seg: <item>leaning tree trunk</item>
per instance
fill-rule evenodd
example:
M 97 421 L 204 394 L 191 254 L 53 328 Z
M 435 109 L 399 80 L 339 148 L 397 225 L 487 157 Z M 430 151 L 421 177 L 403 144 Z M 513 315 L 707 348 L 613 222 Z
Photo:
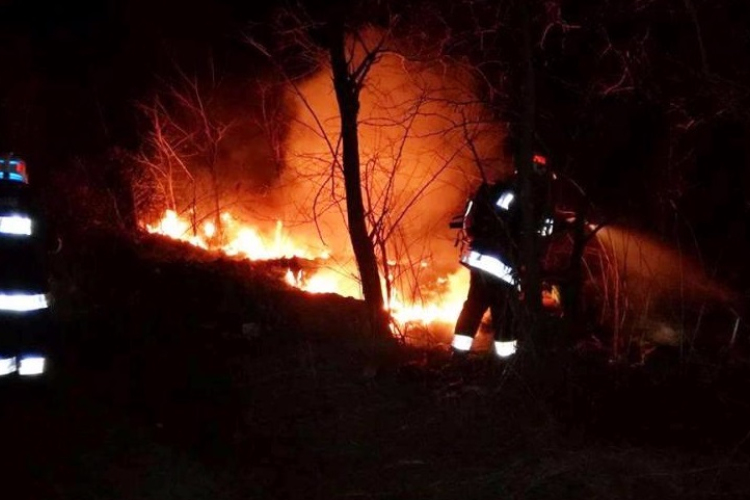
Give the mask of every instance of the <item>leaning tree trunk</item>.
M 215 233 L 214 237 L 219 246 L 223 246 L 225 244 L 223 223 L 221 217 L 221 195 L 217 170 L 217 154 L 215 146 L 211 146 L 211 150 L 209 154 L 209 174 L 210 174 L 213 203 L 214 207 L 213 208 L 214 214 L 213 221 L 215 228 Z
M 521 54 L 522 58 L 521 97 L 519 150 L 517 160 L 517 168 L 520 179 L 520 191 L 522 218 L 522 239 L 521 244 L 522 254 L 521 263 L 524 270 L 521 284 L 524 292 L 525 334 L 534 346 L 539 346 L 539 327 L 538 320 L 541 314 L 541 277 L 539 249 L 537 234 L 537 211 L 532 194 L 533 188 L 533 171 L 535 104 L 535 80 L 531 34 L 531 25 L 529 17 L 528 6 L 521 1 L 522 41 Z
M 581 314 L 581 301 L 583 289 L 583 261 L 584 253 L 588 240 L 586 232 L 586 209 L 585 200 L 581 200 L 580 204 L 576 209 L 576 214 L 573 226 L 573 245 L 569 264 L 566 271 L 565 282 L 562 298 L 565 315 L 565 341 L 569 346 L 578 338 L 576 328 L 579 322 Z
M 341 118 L 341 131 L 343 150 L 343 168 L 349 233 L 361 280 L 364 299 L 370 312 L 372 329 L 376 333 L 387 333 L 387 328 L 383 297 L 374 247 L 367 230 L 365 211 L 362 194 L 360 161 L 358 139 L 359 84 L 350 71 L 345 52 L 345 33 L 342 25 L 331 26 L 330 51 L 334 85 Z

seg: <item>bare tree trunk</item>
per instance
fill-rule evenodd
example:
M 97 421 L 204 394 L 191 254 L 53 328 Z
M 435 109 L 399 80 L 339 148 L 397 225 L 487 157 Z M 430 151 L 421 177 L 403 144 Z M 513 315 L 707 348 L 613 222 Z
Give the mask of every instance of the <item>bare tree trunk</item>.
M 217 169 L 217 154 L 215 144 L 212 143 L 210 147 L 209 158 L 209 170 L 211 181 L 212 195 L 213 193 L 214 214 L 213 221 L 215 228 L 215 235 L 214 237 L 219 246 L 224 245 L 224 232 L 221 217 L 221 197 Z
M 684 5 L 690 16 L 695 31 L 701 63 L 701 68 L 704 75 L 708 75 L 710 71 L 709 70 L 708 59 L 703 39 L 701 27 L 697 11 L 692 0 L 683 0 Z
M 171 210 L 177 211 L 175 192 L 174 183 L 174 178 L 171 160 L 168 160 L 168 174 L 167 178 L 168 192 L 168 205 Z
M 521 264 L 524 270 L 522 277 L 522 286 L 524 297 L 526 324 L 524 325 L 527 338 L 534 345 L 538 345 L 538 322 L 541 312 L 541 278 L 539 258 L 539 248 L 536 229 L 538 224 L 535 203 L 532 195 L 533 189 L 533 168 L 535 113 L 535 79 L 530 21 L 528 7 L 525 2 L 520 2 L 522 26 L 522 52 L 523 76 L 520 90 L 522 95 L 520 124 L 519 153 L 516 161 L 520 179 L 520 193 L 522 212 L 522 236 L 521 247 L 522 251 Z
M 364 299 L 369 308 L 373 333 L 387 334 L 387 323 L 376 255 L 372 241 L 367 231 L 366 216 L 362 194 L 360 162 L 358 138 L 359 85 L 349 70 L 345 48 L 345 32 L 342 24 L 336 22 L 330 26 L 330 45 L 329 49 L 332 65 L 334 85 L 341 118 L 341 131 L 343 150 L 343 165 L 349 234 L 360 275 Z
M 195 182 L 192 182 L 191 209 L 189 212 L 190 216 L 192 230 L 192 234 L 194 237 L 198 235 L 198 222 L 197 199 L 197 187 Z
M 580 318 L 581 308 L 580 300 L 582 295 L 583 283 L 582 264 L 583 266 L 583 257 L 587 241 L 585 222 L 586 213 L 585 202 L 581 201 L 581 206 L 577 207 L 575 219 L 573 225 L 573 246 L 570 260 L 565 279 L 565 288 L 562 296 L 566 327 L 567 341 L 572 341 L 575 333 L 575 328 Z

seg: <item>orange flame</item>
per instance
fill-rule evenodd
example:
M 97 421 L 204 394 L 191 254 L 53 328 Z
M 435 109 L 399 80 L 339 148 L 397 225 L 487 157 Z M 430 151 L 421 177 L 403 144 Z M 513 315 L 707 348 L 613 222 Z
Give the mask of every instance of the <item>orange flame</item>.
M 331 257 L 326 250 L 316 249 L 314 245 L 296 239 L 285 231 L 283 223 L 278 220 L 272 233 L 265 233 L 258 228 L 242 222 L 227 212 L 221 215 L 223 243 L 217 241 L 217 228 L 213 222 L 201 223 L 194 231 L 191 223 L 172 210 L 167 210 L 162 218 L 154 224 L 144 224 L 150 234 L 158 234 L 208 250 L 220 251 L 227 255 L 254 260 L 266 260 L 297 257 L 307 259 L 319 259 L 325 261 Z M 395 289 L 387 307 L 399 332 L 415 325 L 426 327 L 437 324 L 452 325 L 458 316 L 468 285 L 468 273 L 460 271 L 437 280 L 445 294 L 430 296 L 430 300 L 410 301 L 404 299 L 401 291 Z M 308 275 L 304 271 L 288 269 L 285 276 L 285 282 L 308 293 L 332 293 L 359 298 L 361 293 L 354 269 L 344 270 L 331 267 L 322 268 Z M 428 267 L 429 263 L 421 262 L 420 267 Z

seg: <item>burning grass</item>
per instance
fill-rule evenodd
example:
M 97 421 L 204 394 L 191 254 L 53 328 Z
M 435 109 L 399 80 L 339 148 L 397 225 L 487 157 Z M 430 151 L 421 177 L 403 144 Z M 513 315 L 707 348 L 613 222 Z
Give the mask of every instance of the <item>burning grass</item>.
M 572 326 L 580 333 L 596 329 L 596 340 L 607 345 L 614 360 L 640 363 L 658 346 L 688 347 L 691 353 L 697 345 L 708 346 L 714 351 L 742 346 L 745 325 L 731 307 L 730 292 L 701 272 L 700 268 L 665 245 L 638 233 L 613 227 L 599 232 L 584 254 L 584 268 L 581 324 Z M 312 294 L 333 293 L 346 297 L 360 298 L 360 291 L 352 257 L 333 254 L 316 239 L 310 240 L 296 234 L 281 221 L 266 226 L 247 223 L 227 212 L 220 216 L 221 229 L 217 229 L 212 219 L 197 224 L 169 209 L 155 224 L 144 224 L 146 231 L 185 242 L 212 255 L 252 262 L 272 262 L 288 285 Z M 437 272 L 446 265 L 424 259 L 418 262 L 389 262 L 390 297 L 388 305 L 394 335 L 414 345 L 431 346 L 448 343 L 467 290 L 468 273 L 463 268 L 444 274 Z M 570 257 L 569 240 L 563 238 L 550 248 L 547 261 L 548 268 L 565 269 Z M 579 333 L 577 339 L 586 341 L 585 334 Z M 411 277 L 403 281 L 397 278 L 405 274 Z M 551 307 L 552 312 L 559 315 L 561 311 Z M 720 329 L 705 333 L 709 327 Z
M 573 494 L 589 498 L 677 498 L 709 496 L 719 490 L 741 497 L 748 494 L 745 453 L 747 368 L 740 365 L 710 373 L 681 369 L 675 351 L 660 351 L 640 368 L 609 364 L 607 352 L 580 351 L 553 364 L 535 365 L 524 359 L 498 364 L 482 358 L 463 365 L 448 363 L 441 351 L 398 344 L 386 348 L 364 334 L 366 313 L 361 301 L 332 294 L 312 294 L 286 286 L 282 279 L 294 260 L 251 261 L 214 253 L 154 235 L 143 235 L 139 241 L 89 234 L 83 246 L 68 240 L 65 269 L 77 271 L 71 284 L 80 285 L 77 312 L 65 325 L 71 347 L 80 352 L 71 365 L 79 374 L 77 391 L 91 391 L 95 400 L 147 422 L 146 438 L 157 440 L 179 456 L 186 452 L 215 468 L 252 498 L 308 498 L 312 490 L 320 497 L 488 498 L 502 493 L 517 498 L 546 498 Z M 100 261 L 118 261 L 118 266 L 97 267 Z
M 356 269 L 348 258 L 343 262 L 318 245 L 298 239 L 288 232 L 280 220 L 276 223 L 272 232 L 265 231 L 254 225 L 246 223 L 226 212 L 221 214 L 221 237 L 213 221 L 206 221 L 198 225 L 191 224 L 189 219 L 180 217 L 175 211 L 167 210 L 162 218 L 154 224 L 143 224 L 147 232 L 164 236 L 187 243 L 195 247 L 228 257 L 251 261 L 274 261 L 288 264 L 283 276 L 286 283 L 301 290 L 312 293 L 335 293 L 341 296 L 359 298 L 360 292 Z M 429 291 L 403 291 L 396 288 L 392 289 L 388 309 L 394 322 L 393 327 L 394 333 L 402 338 L 422 342 L 449 342 L 450 330 L 458 315 L 466 293 L 468 273 L 459 271 L 445 276 L 429 276 Z M 426 260 L 417 265 L 423 268 L 430 266 Z M 393 262 L 391 267 L 395 273 L 398 263 Z

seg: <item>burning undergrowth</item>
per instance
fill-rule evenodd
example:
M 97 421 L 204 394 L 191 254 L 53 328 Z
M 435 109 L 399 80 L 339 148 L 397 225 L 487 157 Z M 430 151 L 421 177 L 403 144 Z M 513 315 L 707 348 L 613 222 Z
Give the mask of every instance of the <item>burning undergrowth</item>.
M 458 265 L 458 255 L 448 223 L 479 178 L 478 162 L 497 176 L 508 168 L 498 152 L 505 132 L 502 125 L 490 122 L 488 114 L 475 98 L 472 79 L 457 66 L 410 62 L 396 55 L 383 55 L 373 67 L 361 94 L 359 131 L 363 194 L 366 201 L 367 222 L 379 260 L 380 270 L 389 308 L 402 335 L 411 325 L 452 324 L 467 290 L 468 275 Z M 283 133 L 275 136 L 279 142 L 272 148 L 280 153 L 281 170 L 265 189 L 235 192 L 223 187 L 222 173 L 237 169 L 228 162 L 238 158 L 230 152 L 232 144 L 222 142 L 227 135 L 226 121 L 202 111 L 209 130 L 196 145 L 196 135 L 179 135 L 190 127 L 170 123 L 196 110 L 194 105 L 176 116 L 165 113 L 168 107 L 152 108 L 151 148 L 143 153 L 141 162 L 156 179 L 163 215 L 155 216 L 153 207 L 141 218 L 144 228 L 208 249 L 253 260 L 297 257 L 315 262 L 305 270 L 289 268 L 287 282 L 309 292 L 333 292 L 357 298 L 361 296 L 358 274 L 348 234 L 339 135 L 339 114 L 327 64 L 321 63 L 319 71 L 303 81 L 288 82 L 281 94 Z M 350 42 L 354 53 L 383 33 L 371 31 Z M 198 87 L 189 83 L 180 97 L 197 99 Z
M 196 252 L 183 254 L 182 258 L 189 258 L 196 261 L 210 261 L 223 258 L 237 262 L 248 261 L 267 264 L 263 268 L 276 270 L 267 277 L 309 293 L 320 294 L 334 293 L 346 297 L 358 297 L 357 281 L 354 275 L 344 273 L 338 265 L 330 262 L 332 257 L 300 242 L 279 221 L 272 232 L 266 232 L 253 225 L 244 223 L 225 212 L 221 217 L 225 224 L 222 240 L 218 240 L 212 222 L 205 222 L 199 230 L 192 232 L 188 219 L 180 218 L 174 211 L 167 211 L 160 221 L 145 226 L 147 231 L 187 243 L 195 248 Z M 403 336 L 418 330 L 422 334 L 429 331 L 434 335 L 448 336 L 448 326 L 458 313 L 457 307 L 463 299 L 463 275 L 459 272 L 444 277 L 431 276 L 435 294 L 451 298 L 453 306 L 447 307 L 439 302 L 414 306 L 407 305 L 394 293 L 389 307 L 394 320 L 394 333 Z M 427 276 L 429 272 L 423 271 L 423 275 Z M 421 267 L 428 267 L 426 262 Z
M 190 82 L 173 98 L 184 107 L 176 115 L 166 103 L 150 108 L 152 132 L 140 160 L 153 191 L 141 191 L 153 201 L 141 215 L 142 226 L 150 232 L 163 234 L 230 257 L 257 260 L 291 259 L 304 265 L 289 265 L 282 278 L 290 285 L 311 293 L 331 293 L 360 298 L 360 283 L 348 233 L 339 131 L 340 119 L 329 67 L 323 60 L 318 70 L 302 80 L 289 80 L 271 99 L 262 98 L 267 144 L 255 148 L 256 155 L 248 154 L 228 116 L 195 104 L 206 102 L 196 82 Z M 500 152 L 505 130 L 475 98 L 472 78 L 457 66 L 410 61 L 393 53 L 382 54 L 362 89 L 359 116 L 360 161 L 367 219 L 396 333 L 407 337 L 418 332 L 422 340 L 446 342 L 468 288 L 468 273 L 458 265 L 458 252 L 449 222 L 484 174 L 493 179 L 507 175 L 510 165 Z M 731 295 L 677 250 L 648 236 L 620 228 L 606 227 L 593 239 L 584 255 L 585 281 L 583 299 L 591 313 L 587 321 L 606 329 L 615 346 L 648 336 L 658 344 L 679 345 L 684 341 L 689 318 L 698 328 L 702 319 L 684 313 L 705 311 L 705 303 L 727 305 Z M 350 48 L 360 58 L 362 48 L 383 35 L 375 30 L 363 32 Z M 262 187 L 242 186 L 237 173 L 244 170 L 249 176 L 267 179 Z M 569 266 L 570 248 L 563 244 L 562 267 Z
M 258 261 L 229 257 L 154 235 L 141 235 L 140 240 L 93 233 L 65 247 L 66 268 L 86 271 L 86 297 L 80 303 L 80 315 L 67 322 L 81 354 L 74 365 L 86 387 L 98 386 L 95 401 L 134 413 L 150 424 L 150 432 L 174 448 L 217 458 L 222 471 L 240 461 L 239 477 L 261 482 L 275 493 L 279 484 L 299 484 L 300 475 L 307 479 L 298 497 L 303 498 L 313 486 L 321 488 L 319 464 L 348 473 L 322 476 L 331 497 L 352 485 L 398 485 L 406 478 L 410 493 L 420 491 L 420 498 L 433 498 L 447 478 L 467 490 L 491 494 L 498 485 L 487 486 L 488 473 L 504 484 L 510 480 L 523 492 L 529 476 L 565 468 L 565 480 L 611 492 L 619 487 L 624 470 L 636 485 L 650 473 L 643 456 L 670 457 L 667 471 L 682 470 L 682 449 L 701 445 L 716 446 L 715 433 L 732 446 L 746 433 L 747 411 L 725 403 L 746 393 L 746 378 L 723 377 L 720 384 L 698 390 L 684 384 L 656 384 L 640 370 L 625 384 L 624 374 L 580 359 L 565 368 L 566 376 L 554 378 L 549 366 L 534 371 L 517 364 L 491 366 L 479 364 L 464 370 L 428 363 L 408 366 L 393 360 L 387 370 L 363 382 L 362 375 L 374 347 L 359 334 L 366 312 L 360 301 L 329 294 L 312 295 L 282 285 L 282 276 L 293 261 L 281 259 Z M 567 387 L 563 401 L 547 407 L 549 387 Z M 638 447 L 644 436 L 648 443 L 682 446 L 679 451 Z M 539 464 L 539 449 L 556 456 Z M 551 422 L 550 406 L 557 417 L 565 409 L 565 418 Z M 623 457 L 602 463 L 602 458 L 616 452 Z M 536 372 L 548 384 L 530 384 Z M 101 261 L 116 261 L 118 266 L 97 267 Z M 586 438 L 577 439 L 577 429 L 585 429 Z M 592 477 L 591 463 L 609 464 L 595 469 Z M 746 461 L 734 452 L 732 463 Z M 604 446 L 591 442 L 604 436 Z M 678 491 L 696 491 L 688 484 Z M 269 477 L 269 466 L 280 472 Z M 570 382 L 571 372 L 580 377 Z

